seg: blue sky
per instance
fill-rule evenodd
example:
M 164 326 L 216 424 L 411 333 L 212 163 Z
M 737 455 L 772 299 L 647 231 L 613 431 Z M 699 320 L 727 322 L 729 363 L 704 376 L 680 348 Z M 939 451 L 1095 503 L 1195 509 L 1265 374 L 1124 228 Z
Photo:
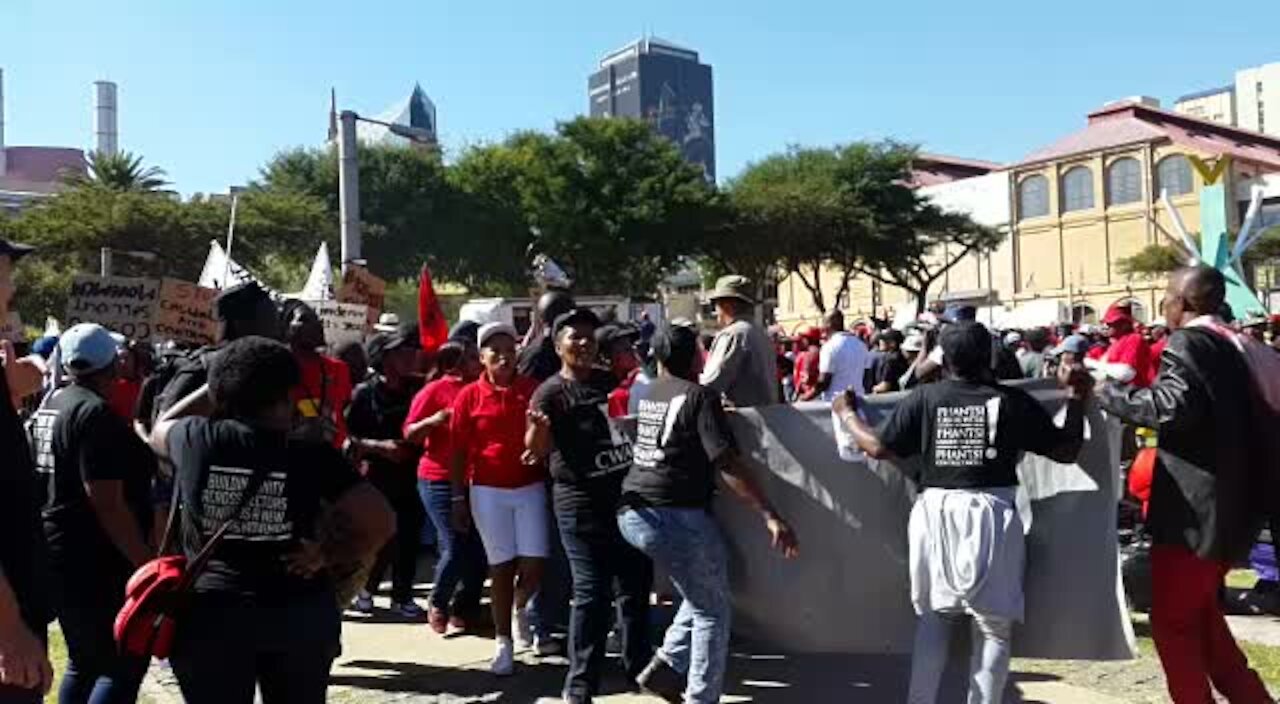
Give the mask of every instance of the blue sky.
M 719 173 L 729 179 L 749 162 L 792 144 L 818 145 L 889 136 L 921 144 L 931 151 L 1002 161 L 1013 160 L 1083 124 L 1086 112 L 1110 99 L 1142 93 L 1170 101 L 1179 94 L 1231 82 L 1235 68 L 1280 60 L 1280 1 L 1242 0 L 1225 8 L 1143 0 L 1076 0 L 1048 3 L 1020 0 L 789 0 L 634 0 L 616 1 L 364 0 L 169 0 L 0 0 L 0 66 L 5 70 L 6 132 L 9 145 L 91 145 L 91 83 L 101 77 L 119 82 L 121 146 L 166 169 L 181 192 L 216 192 L 251 179 L 276 150 L 321 143 L 325 136 L 330 86 L 336 87 L 341 105 L 373 116 L 420 82 L 436 103 L 446 150 L 501 138 L 517 128 L 545 129 L 586 110 L 586 78 L 602 54 L 646 32 L 695 48 L 714 68 Z

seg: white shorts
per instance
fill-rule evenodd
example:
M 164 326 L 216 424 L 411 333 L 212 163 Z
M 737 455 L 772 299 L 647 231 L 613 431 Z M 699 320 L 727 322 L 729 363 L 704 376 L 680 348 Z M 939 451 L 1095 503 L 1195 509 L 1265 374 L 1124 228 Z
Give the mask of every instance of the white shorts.
M 548 524 L 549 520 L 545 485 L 541 482 L 513 489 L 473 485 L 470 490 L 470 499 L 473 522 L 480 535 L 490 565 L 497 565 L 512 561 L 518 557 L 533 558 L 546 558 L 549 554 Z

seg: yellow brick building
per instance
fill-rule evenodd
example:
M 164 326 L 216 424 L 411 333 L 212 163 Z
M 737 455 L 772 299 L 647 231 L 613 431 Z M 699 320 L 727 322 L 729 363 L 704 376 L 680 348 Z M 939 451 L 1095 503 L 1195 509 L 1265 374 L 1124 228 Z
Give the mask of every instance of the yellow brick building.
M 994 253 L 965 257 L 930 292 L 930 299 L 964 301 L 980 306 L 980 319 L 1004 328 L 1041 325 L 1069 317 L 1079 322 L 1096 322 L 1109 304 L 1130 301 L 1139 319 L 1156 318 L 1165 282 L 1162 277 L 1129 277 L 1118 271 L 1117 262 L 1154 243 L 1167 241 L 1161 231 L 1176 232 L 1159 195 L 1163 189 L 1190 232 L 1199 230 L 1199 195 L 1204 182 L 1189 156 L 1211 161 L 1229 156 L 1224 193 L 1235 230 L 1243 214 L 1253 185 L 1280 171 L 1280 139 L 1174 113 L 1141 102 L 1121 102 L 1090 113 L 1085 128 L 1039 149 L 1018 163 L 959 178 L 936 177 L 922 181 L 920 188 L 943 207 L 969 213 L 978 221 L 1009 233 Z M 862 278 L 839 307 L 856 318 L 888 308 L 900 323 L 914 316 L 914 300 L 904 291 L 875 284 Z M 789 275 L 779 283 L 776 319 L 787 329 L 818 318 L 807 290 Z M 823 284 L 831 301 L 838 283 L 830 273 Z

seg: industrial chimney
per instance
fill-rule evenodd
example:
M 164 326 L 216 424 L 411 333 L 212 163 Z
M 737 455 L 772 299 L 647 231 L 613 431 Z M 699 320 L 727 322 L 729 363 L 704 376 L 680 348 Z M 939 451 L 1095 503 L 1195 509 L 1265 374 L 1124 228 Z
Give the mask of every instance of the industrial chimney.
M 7 163 L 5 150 L 4 127 L 4 101 L 3 78 L 3 69 L 0 69 L 0 178 L 6 175 Z
M 95 92 L 94 130 L 96 151 L 103 154 L 112 155 L 118 152 L 117 109 L 117 87 L 114 82 L 106 81 L 98 81 L 94 83 Z

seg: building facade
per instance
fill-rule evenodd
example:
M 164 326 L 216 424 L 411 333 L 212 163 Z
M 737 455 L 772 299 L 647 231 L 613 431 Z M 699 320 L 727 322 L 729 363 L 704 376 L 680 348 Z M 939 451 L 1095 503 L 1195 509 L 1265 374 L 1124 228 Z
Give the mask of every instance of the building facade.
M 1194 93 L 1180 98 L 1175 102 L 1175 110 L 1180 113 L 1274 136 L 1280 136 L 1280 62 L 1238 70 L 1232 85 Z
M 645 120 L 659 133 L 671 139 L 680 149 L 688 161 L 702 167 L 710 181 L 716 176 L 714 103 L 712 67 L 700 62 L 698 52 L 655 38 L 643 38 L 605 56 L 588 80 L 589 114 L 593 117 L 627 117 Z
M 1175 102 L 1174 107 L 1175 111 L 1189 116 L 1233 126 L 1237 124 L 1236 100 L 1235 85 L 1229 85 L 1181 96 Z
M 930 300 L 962 300 L 980 306 L 980 320 L 1001 327 L 1031 327 L 1063 320 L 1096 323 L 1109 305 L 1129 301 L 1140 320 L 1157 318 L 1166 278 L 1125 274 L 1118 263 L 1149 245 L 1168 242 L 1164 233 L 1176 231 L 1160 196 L 1163 191 L 1189 231 L 1199 230 L 1200 191 L 1205 184 L 1191 157 L 1212 163 L 1227 156 L 1231 163 L 1222 176 L 1232 231 L 1237 230 L 1255 187 L 1264 191 L 1263 221 L 1280 215 L 1280 167 L 1280 139 L 1194 118 L 1139 102 L 1126 102 L 1107 105 L 1089 115 L 1085 128 L 1035 151 L 1019 162 L 992 173 L 921 187 L 938 204 L 1009 233 L 994 253 L 965 257 L 929 293 Z M 855 317 L 887 313 L 899 322 L 914 318 L 914 301 L 906 292 L 861 281 L 841 308 Z M 788 327 L 818 318 L 806 291 L 787 278 L 780 285 L 778 320 Z
M 67 177 L 87 172 L 86 153 L 81 148 L 48 146 L 10 146 L 5 141 L 5 111 L 3 69 L 0 69 L 0 216 L 13 215 L 32 202 L 49 196 L 63 189 Z M 116 109 L 116 87 L 114 83 L 100 81 L 94 84 L 94 117 L 95 147 L 99 152 L 115 153 L 117 146 Z

